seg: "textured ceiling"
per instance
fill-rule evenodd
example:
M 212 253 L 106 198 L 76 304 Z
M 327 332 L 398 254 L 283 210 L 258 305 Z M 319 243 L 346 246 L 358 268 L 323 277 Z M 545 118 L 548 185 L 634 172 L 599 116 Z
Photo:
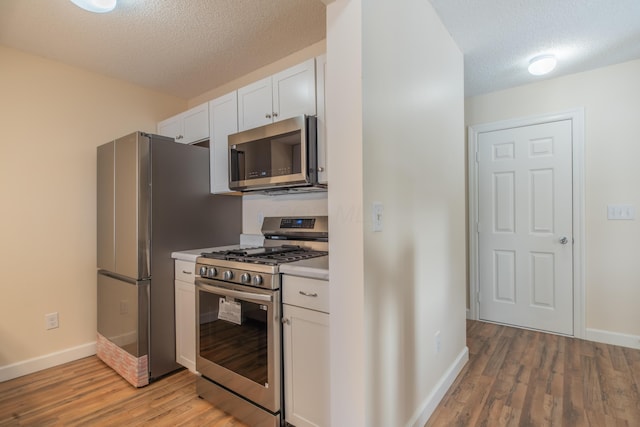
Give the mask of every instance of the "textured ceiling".
M 325 38 L 325 0 L 118 0 L 118 8 L 110 14 L 92 14 L 79 9 L 68 0 L 0 0 L 0 44 L 112 76 L 184 98 L 191 98 L 264 66 Z M 465 56 L 465 94 L 470 96 L 640 58 L 640 0 L 430 0 Z M 526 72 L 529 59 L 545 52 L 554 53 L 560 61 L 555 71 L 545 77 L 533 77 Z
M 119 0 L 115 11 L 107 14 L 93 14 L 80 9 L 68 0 L 0 0 L 0 44 L 97 72 L 184 98 L 191 98 L 284 57 L 325 38 L 325 5 L 318 0 Z
M 465 66 L 465 95 L 471 96 L 545 79 L 587 70 L 640 58 L 640 0 L 431 0 L 441 19 L 464 54 Z M 530 59 L 542 53 L 553 53 L 558 59 L 558 65 L 552 73 L 543 77 L 535 77 L 528 74 L 527 69 Z

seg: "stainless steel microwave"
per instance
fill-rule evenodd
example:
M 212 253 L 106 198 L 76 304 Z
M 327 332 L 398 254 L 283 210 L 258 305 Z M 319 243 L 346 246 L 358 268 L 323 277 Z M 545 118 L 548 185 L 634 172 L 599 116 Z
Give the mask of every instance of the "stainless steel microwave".
M 229 163 L 229 189 L 237 191 L 276 190 L 289 189 L 300 190 L 304 187 L 318 187 L 317 178 L 317 140 L 316 117 L 312 116 L 299 116 L 234 134 L 228 135 Z

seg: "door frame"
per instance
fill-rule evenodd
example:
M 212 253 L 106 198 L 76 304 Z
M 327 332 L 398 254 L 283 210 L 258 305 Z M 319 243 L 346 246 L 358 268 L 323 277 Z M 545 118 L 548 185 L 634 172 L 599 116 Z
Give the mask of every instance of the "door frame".
M 468 150 L 468 221 L 469 257 L 469 310 L 466 317 L 473 320 L 479 320 L 479 276 L 478 219 L 478 167 L 477 158 L 478 138 L 479 134 L 489 132 L 565 120 L 571 120 L 572 138 L 572 157 L 573 221 L 573 308 L 574 336 L 578 338 L 585 338 L 585 262 L 585 246 L 584 242 L 585 230 L 584 214 L 585 210 L 584 183 L 584 145 L 585 141 L 584 124 L 584 107 L 552 113 L 504 120 L 500 121 L 469 126 L 467 146 Z

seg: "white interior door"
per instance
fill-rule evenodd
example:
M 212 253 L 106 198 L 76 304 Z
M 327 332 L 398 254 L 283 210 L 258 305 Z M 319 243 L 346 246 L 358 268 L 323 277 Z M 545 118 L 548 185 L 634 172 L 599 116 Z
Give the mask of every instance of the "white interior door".
M 573 335 L 573 328 L 572 173 L 572 128 L 571 119 L 482 133 L 478 134 L 478 249 L 479 315 L 480 319 L 564 334 Z

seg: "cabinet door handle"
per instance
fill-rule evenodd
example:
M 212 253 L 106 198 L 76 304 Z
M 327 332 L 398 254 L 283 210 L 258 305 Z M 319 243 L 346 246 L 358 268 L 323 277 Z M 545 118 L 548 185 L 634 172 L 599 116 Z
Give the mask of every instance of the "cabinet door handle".
M 265 118 L 270 119 L 272 117 L 271 114 L 265 114 Z
M 273 116 L 274 118 L 278 117 L 278 113 L 277 112 L 273 112 Z
M 182 270 L 182 273 L 187 274 L 192 274 L 192 272 L 190 271 Z
M 176 136 L 175 140 L 176 138 L 176 140 L 183 139 L 183 135 L 177 135 L 179 136 Z
M 286 325 L 290 324 L 290 320 L 286 318 L 282 318 L 281 322 L 284 324 L 288 324 Z
M 312 297 L 316 297 L 319 295 L 316 293 L 308 293 L 303 291 L 299 291 L 299 295 L 300 294 L 304 296 Z
M 322 172 L 324 171 L 324 167 L 320 166 L 318 166 L 317 169 L 318 172 Z

